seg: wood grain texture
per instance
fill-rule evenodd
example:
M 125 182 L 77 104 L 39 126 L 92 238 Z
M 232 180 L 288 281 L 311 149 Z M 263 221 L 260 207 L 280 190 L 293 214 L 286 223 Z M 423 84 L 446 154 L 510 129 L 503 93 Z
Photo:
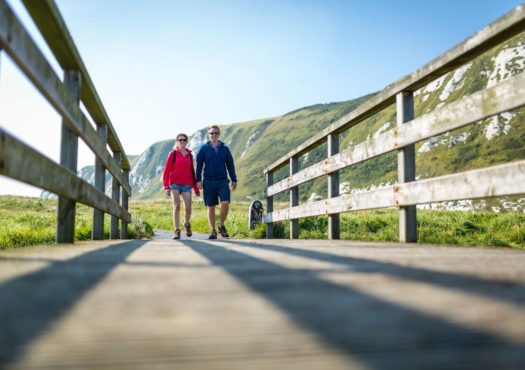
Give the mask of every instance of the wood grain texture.
M 80 98 L 90 115 L 97 124 L 103 123 L 108 125 L 108 144 L 114 153 L 116 151 L 125 153 L 121 143 L 98 94 L 85 65 L 64 20 L 61 15 L 56 3 L 52 0 L 42 0 L 36 1 L 26 0 L 22 0 L 24 5 L 63 70 L 77 70 L 81 72 L 83 81 Z M 130 170 L 130 165 L 126 155 L 124 154 L 122 158 L 121 168 L 125 170 Z
M 473 94 L 407 122 L 402 126 L 387 131 L 329 157 L 321 162 L 312 165 L 272 185 L 267 187 L 267 195 L 274 195 L 293 187 L 350 166 L 424 140 L 462 127 L 500 113 L 512 110 L 525 105 L 525 73 L 521 73 L 515 77 Z
M 4 369 L 279 369 L 521 369 L 525 363 L 525 255 L 524 251 L 377 243 L 359 243 L 343 241 L 267 240 L 262 241 L 186 239 L 181 240 L 123 241 L 79 243 L 74 246 L 35 247 L 0 252 L 0 367 Z
M 14 14 L 4 0 L 0 0 L 0 42 L 4 49 L 32 83 L 35 88 L 40 91 L 47 100 L 61 116 L 73 132 L 80 137 L 102 162 L 108 170 L 119 182 L 124 189 L 131 195 L 130 184 L 125 182 L 121 169 L 114 161 L 106 148 L 106 142 L 102 143 L 95 130 L 74 99 L 66 89 L 43 54 Z
M 131 217 L 128 211 L 123 209 L 120 205 L 109 198 L 104 193 L 80 178 L 74 173 L 58 164 L 35 150 L 0 128 L 0 174 L 29 184 L 67 198 L 87 205 L 116 216 L 131 223 Z
M 357 193 L 347 194 L 337 197 L 300 205 L 296 207 L 287 208 L 265 214 L 263 221 L 267 223 L 312 216 L 379 208 L 397 207 L 454 200 L 486 198 L 509 195 L 525 194 L 525 160 L 500 165 L 422 180 L 415 181 Z

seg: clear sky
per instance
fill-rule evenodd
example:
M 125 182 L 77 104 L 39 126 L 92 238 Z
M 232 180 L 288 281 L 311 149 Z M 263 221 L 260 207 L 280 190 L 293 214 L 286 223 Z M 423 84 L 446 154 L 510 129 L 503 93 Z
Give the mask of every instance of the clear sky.
M 348 0 L 344 1 L 326 0 L 195 1 L 159 0 L 56 0 L 90 74 L 127 154 L 139 154 L 156 141 L 174 138 L 178 132 L 192 133 L 212 123 L 226 124 L 279 115 L 307 105 L 348 100 L 379 90 L 415 70 L 519 5 L 519 0 Z M 20 73 L 8 57 L 2 53 L 0 68 L 0 125 L 55 160 L 59 157 L 60 119 Z M 44 51 L 49 54 L 19 0 L 7 0 Z M 0 176 L 0 193 L 37 195 L 41 190 L 31 190 Z M 86 146 L 80 145 L 79 168 L 95 161 Z

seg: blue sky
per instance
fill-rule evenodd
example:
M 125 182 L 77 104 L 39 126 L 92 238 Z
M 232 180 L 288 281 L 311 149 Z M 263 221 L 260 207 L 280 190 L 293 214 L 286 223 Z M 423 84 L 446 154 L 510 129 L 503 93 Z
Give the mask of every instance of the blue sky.
M 154 142 L 173 138 L 180 131 L 190 134 L 212 123 L 226 124 L 279 115 L 303 106 L 351 99 L 379 90 L 420 67 L 520 4 L 518 0 L 456 0 L 426 1 L 422 0 L 372 1 L 359 0 L 335 1 L 282 0 L 244 1 L 109 0 L 56 0 L 127 154 L 139 154 Z M 60 119 L 26 81 L 6 56 L 2 54 L 0 70 L 0 125 L 54 159 L 58 159 Z M 18 0 L 8 0 L 44 50 L 45 46 Z M 15 189 L 24 189 L 0 176 L 0 193 L 21 193 Z M 82 145 L 79 167 L 93 163 L 92 154 Z

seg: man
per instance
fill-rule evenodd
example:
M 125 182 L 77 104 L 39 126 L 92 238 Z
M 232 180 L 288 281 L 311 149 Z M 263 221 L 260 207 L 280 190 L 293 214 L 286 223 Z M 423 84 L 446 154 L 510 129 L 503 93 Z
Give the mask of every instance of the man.
M 197 157 L 197 171 L 196 175 L 197 187 L 203 190 L 203 197 L 205 205 L 208 207 L 208 219 L 211 230 L 210 239 L 217 239 L 217 233 L 215 229 L 215 207 L 220 203 L 220 218 L 218 226 L 218 230 L 223 238 L 228 238 L 229 236 L 225 226 L 225 222 L 229 211 L 230 193 L 228 174 L 231 179 L 231 189 L 234 190 L 237 186 L 237 181 L 233 158 L 229 149 L 224 143 L 219 140 L 220 130 L 217 125 L 208 126 L 208 135 L 210 140 L 200 148 Z

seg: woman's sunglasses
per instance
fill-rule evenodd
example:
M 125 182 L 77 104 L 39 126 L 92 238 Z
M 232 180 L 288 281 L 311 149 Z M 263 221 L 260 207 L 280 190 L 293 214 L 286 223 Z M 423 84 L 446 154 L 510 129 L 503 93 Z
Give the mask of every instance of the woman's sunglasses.
M 183 142 L 187 142 L 187 139 L 179 139 L 176 141 Z

